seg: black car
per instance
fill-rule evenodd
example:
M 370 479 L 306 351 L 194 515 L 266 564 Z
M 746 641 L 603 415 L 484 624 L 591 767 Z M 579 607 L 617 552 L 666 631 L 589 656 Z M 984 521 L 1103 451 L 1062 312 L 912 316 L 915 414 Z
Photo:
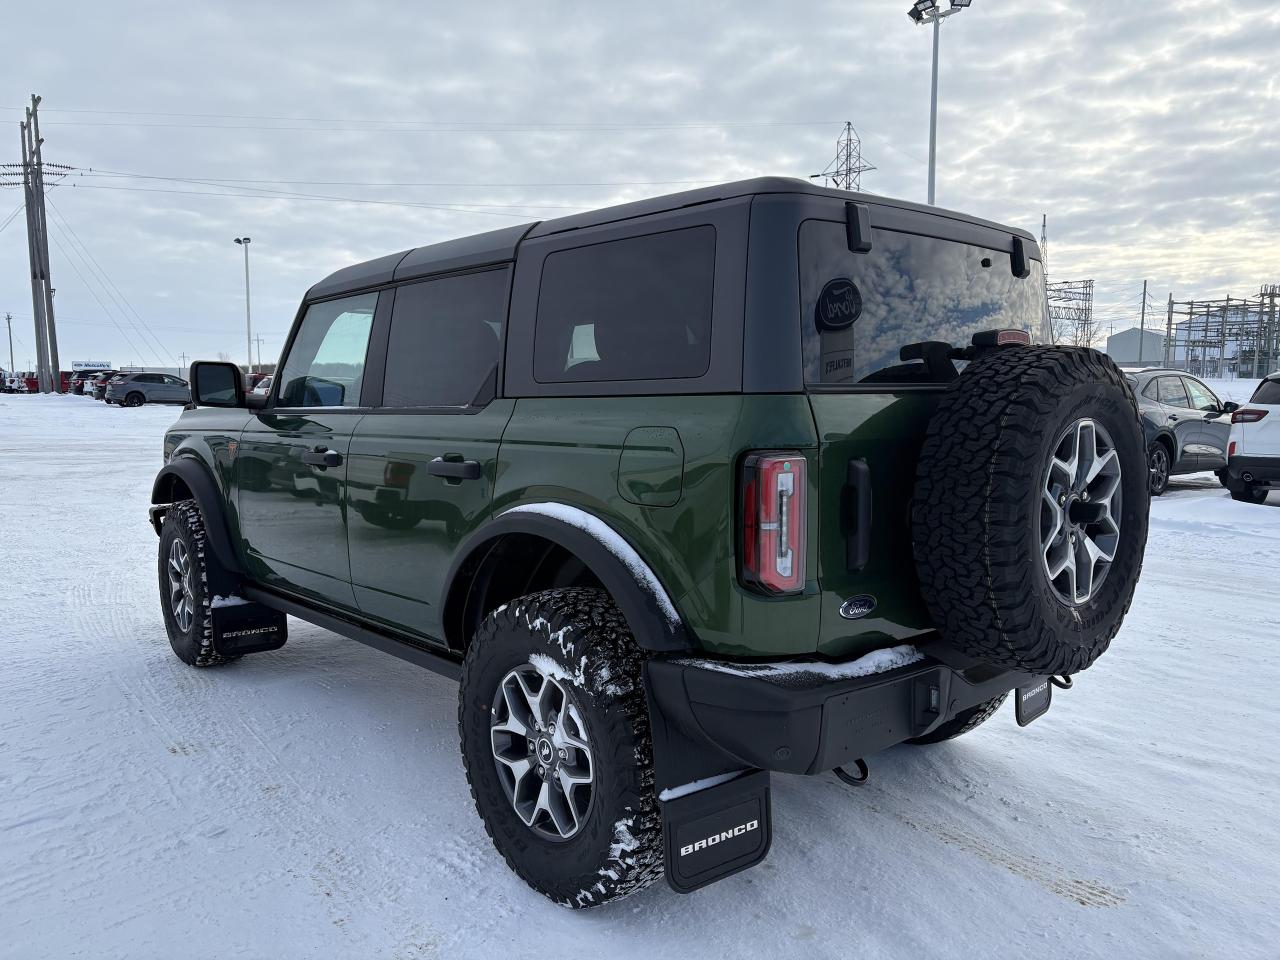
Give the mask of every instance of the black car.
M 1214 471 L 1224 483 L 1228 442 L 1231 428 L 1230 414 L 1239 407 L 1235 402 L 1223 402 L 1198 378 L 1178 371 L 1157 368 L 1124 371 L 1138 398 L 1150 468 L 1152 496 L 1164 493 L 1172 475 Z

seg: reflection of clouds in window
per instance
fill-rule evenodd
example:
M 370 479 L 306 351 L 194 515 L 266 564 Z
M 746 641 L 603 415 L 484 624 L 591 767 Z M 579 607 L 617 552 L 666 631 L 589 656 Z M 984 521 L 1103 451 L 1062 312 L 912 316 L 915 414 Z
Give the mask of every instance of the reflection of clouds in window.
M 1001 328 L 1019 328 L 1038 336 L 1045 306 L 1040 262 L 1032 260 L 1032 275 L 1024 280 L 1011 276 L 1009 254 L 965 244 L 883 230 L 873 230 L 874 244 L 869 254 L 850 253 L 842 223 L 806 220 L 800 231 L 800 262 L 806 380 L 810 382 L 856 382 L 871 373 L 899 363 L 899 350 L 904 344 L 937 339 L 963 347 L 977 331 Z M 864 301 L 861 317 L 847 330 L 818 333 L 813 316 L 822 287 L 835 277 L 847 277 L 856 283 Z M 985 257 L 991 261 L 990 268 L 980 265 Z

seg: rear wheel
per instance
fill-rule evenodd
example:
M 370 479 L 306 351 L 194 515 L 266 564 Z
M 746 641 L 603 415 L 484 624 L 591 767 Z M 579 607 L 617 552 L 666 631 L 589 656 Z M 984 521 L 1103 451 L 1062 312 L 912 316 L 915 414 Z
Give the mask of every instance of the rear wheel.
M 1269 493 L 1269 488 L 1243 484 L 1230 489 L 1230 494 L 1233 499 L 1238 501 L 1256 504 L 1260 504 L 1265 502 Z
M 1007 692 L 959 713 L 924 736 L 910 739 L 906 742 L 916 745 L 929 745 L 952 739 L 968 732 L 979 726 L 995 714 L 1007 697 Z
M 1171 472 L 1171 462 L 1168 448 L 1162 441 L 1156 440 L 1148 447 L 1147 458 L 1150 477 L 1150 493 L 1153 497 L 1162 495 L 1167 489 Z
M 145 401 L 144 395 L 139 392 L 135 391 L 129 393 L 123 402 L 123 405 L 129 407 L 137 407 L 143 405 Z
M 559 904 L 577 908 L 600 905 L 643 889 L 663 875 L 662 830 L 655 792 L 652 751 L 641 671 L 643 658 L 621 614 L 604 591 L 592 589 L 554 589 L 519 598 L 490 613 L 475 634 L 463 665 L 459 698 L 459 727 L 464 764 L 476 807 L 497 850 L 528 885 Z

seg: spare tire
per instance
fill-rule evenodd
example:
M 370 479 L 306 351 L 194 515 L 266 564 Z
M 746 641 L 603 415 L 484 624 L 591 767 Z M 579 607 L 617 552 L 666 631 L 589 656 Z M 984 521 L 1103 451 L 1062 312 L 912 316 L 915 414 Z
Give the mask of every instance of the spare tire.
M 1091 348 L 1005 347 L 971 362 L 948 388 L 930 422 L 919 460 L 912 509 L 913 551 L 922 592 L 932 618 L 943 638 L 963 653 L 979 660 L 1036 675 L 1071 674 L 1087 668 L 1106 650 L 1126 614 L 1139 577 L 1146 542 L 1149 495 L 1148 470 L 1136 399 L 1113 360 Z

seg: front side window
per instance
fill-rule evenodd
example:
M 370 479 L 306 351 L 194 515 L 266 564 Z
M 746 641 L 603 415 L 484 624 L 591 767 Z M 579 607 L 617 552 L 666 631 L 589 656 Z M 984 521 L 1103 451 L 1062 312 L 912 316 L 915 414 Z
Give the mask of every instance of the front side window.
M 502 269 L 439 279 L 403 286 L 396 290 L 389 338 L 383 404 L 391 407 L 482 406 L 493 397 L 509 288 L 509 270 Z
M 1183 379 L 1193 408 L 1203 411 L 1210 412 L 1220 410 L 1221 405 L 1217 397 L 1205 386 L 1198 381 L 1188 378 Z
M 716 239 L 715 227 L 706 225 L 600 243 L 548 254 L 543 266 L 534 341 L 534 379 L 541 383 L 680 379 L 701 377 L 709 369 Z
M 845 223 L 809 219 L 800 226 L 799 239 L 800 300 L 806 384 L 828 384 L 932 382 L 934 373 L 920 363 L 903 363 L 898 353 L 905 344 L 940 340 L 963 348 L 976 332 L 999 329 L 1024 329 L 1039 343 L 1048 324 L 1042 263 L 1032 258 L 1028 278 L 1012 275 L 1010 254 L 964 243 L 882 229 L 872 229 L 872 249 L 864 253 L 850 252 Z
M 1173 376 L 1165 376 L 1157 379 L 1157 385 L 1159 402 L 1171 406 L 1186 407 L 1190 406 L 1181 378 Z
M 359 405 L 370 332 L 378 294 L 368 293 L 311 305 L 304 316 L 281 373 L 280 407 L 353 407 Z

